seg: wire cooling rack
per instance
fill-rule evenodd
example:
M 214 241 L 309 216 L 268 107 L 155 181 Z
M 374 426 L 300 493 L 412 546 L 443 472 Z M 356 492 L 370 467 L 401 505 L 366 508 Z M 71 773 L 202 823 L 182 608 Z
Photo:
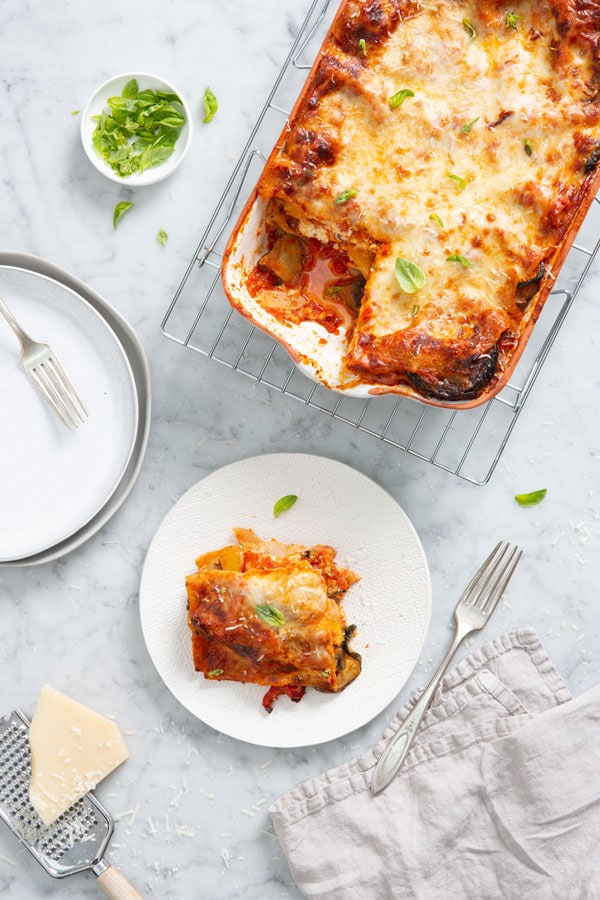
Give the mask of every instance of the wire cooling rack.
M 220 273 L 223 254 L 229 233 L 258 177 L 300 91 L 337 6 L 337 0 L 314 0 L 254 127 L 252 133 L 169 306 L 161 325 L 163 334 L 174 341 L 297 400 L 392 447 L 408 453 L 475 484 L 485 484 L 491 478 L 537 376 L 567 314 L 573 304 L 600 247 L 600 204 L 597 197 L 582 227 L 511 380 L 497 396 L 480 407 L 467 410 L 450 410 L 427 406 L 410 399 L 387 396 L 364 399 L 348 397 L 325 388 L 302 375 L 285 349 L 231 308 L 221 286 Z

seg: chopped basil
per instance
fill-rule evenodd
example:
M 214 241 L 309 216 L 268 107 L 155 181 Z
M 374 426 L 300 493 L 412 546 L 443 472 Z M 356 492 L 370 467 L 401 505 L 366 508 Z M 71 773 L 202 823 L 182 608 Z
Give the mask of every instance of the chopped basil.
M 429 216 L 430 221 L 436 223 L 439 227 L 443 229 L 444 225 L 443 221 L 440 216 L 434 213 Z
M 447 177 L 453 180 L 457 183 L 461 190 L 465 190 L 467 183 L 465 179 L 455 174 L 449 173 Z
M 426 282 L 425 275 L 421 268 L 417 264 L 410 260 L 404 258 L 398 257 L 395 264 L 395 276 L 399 286 L 404 293 L 412 294 L 423 288 Z
M 519 22 L 523 17 L 512 12 L 508 12 L 506 16 L 506 26 L 510 28 L 517 29 L 519 25 Z
M 118 203 L 115 207 L 113 215 L 113 227 L 116 229 L 121 219 L 126 212 L 133 207 L 134 203 L 127 201 L 123 201 Z
M 167 245 L 168 239 L 168 233 L 161 228 L 157 234 L 157 240 L 163 247 Z
M 161 164 L 171 156 L 185 121 L 181 100 L 175 93 L 148 89 L 140 91 L 136 79 L 131 79 L 125 86 L 121 95 L 110 97 L 102 113 L 91 118 L 97 123 L 92 136 L 92 144 L 97 152 L 119 177 L 127 177 L 138 171 L 142 173 L 147 169 Z
M 330 672 L 329 670 L 323 670 L 321 673 L 322 677 L 329 679 L 331 677 Z
M 363 56 L 367 56 L 367 51 L 366 40 L 363 38 L 361 38 L 358 43 L 359 49 Z
M 208 86 L 204 92 L 203 101 L 204 114 L 203 123 L 208 123 L 213 119 L 218 109 L 218 102 L 216 96 Z
M 336 198 L 336 205 L 341 205 L 356 196 L 357 196 L 357 190 L 350 188 L 339 194 Z
M 298 498 L 297 495 L 290 494 L 282 497 L 275 503 L 273 511 L 275 517 L 278 517 L 282 512 L 286 511 L 292 507 L 296 502 Z
M 341 286 L 339 285 L 333 285 L 328 287 L 327 286 L 325 293 L 328 296 L 334 296 L 338 295 L 341 291 Z
M 224 669 L 219 668 L 211 670 L 208 674 L 208 677 L 212 678 L 215 677 L 222 675 L 224 673 Z
M 462 125 L 461 129 L 461 133 L 468 134 L 472 129 L 475 124 L 479 121 L 480 117 L 479 116 Z
M 452 254 L 446 258 L 447 261 L 460 263 L 463 267 L 470 268 L 473 264 L 465 257 L 459 254 Z
M 542 489 L 531 492 L 515 495 L 515 499 L 518 504 L 524 507 L 528 507 L 536 505 L 544 499 L 547 493 L 547 489 Z
M 402 89 L 394 94 L 389 100 L 389 105 L 390 109 L 395 109 L 401 106 L 406 99 L 415 96 L 413 91 L 409 89 Z
M 72 116 L 77 116 L 80 112 L 82 110 L 78 109 L 73 109 L 71 113 Z
M 533 153 L 533 147 L 532 143 L 529 139 L 525 139 L 524 144 L 524 149 L 527 156 L 531 157 Z
M 420 309 L 420 305 L 419 304 L 415 304 L 412 309 L 411 312 L 411 318 L 415 318 L 417 316 Z
M 257 615 L 268 625 L 272 627 L 282 627 L 285 623 L 285 618 L 282 612 L 276 607 L 269 604 L 260 604 L 254 607 L 254 609 Z
M 469 36 L 469 42 L 472 43 L 476 39 L 477 33 L 475 28 L 471 21 L 465 17 L 462 21 L 463 27 Z

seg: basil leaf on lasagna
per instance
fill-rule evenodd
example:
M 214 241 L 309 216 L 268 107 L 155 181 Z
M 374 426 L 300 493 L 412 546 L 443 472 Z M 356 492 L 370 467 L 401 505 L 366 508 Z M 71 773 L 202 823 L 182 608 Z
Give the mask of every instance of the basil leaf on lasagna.
M 389 105 L 390 109 L 395 109 L 401 106 L 407 98 L 415 96 L 413 91 L 409 89 L 401 89 L 392 96 L 389 100 Z
M 426 282 L 425 274 L 421 268 L 414 262 L 408 259 L 397 257 L 395 265 L 395 276 L 399 286 L 404 293 L 412 294 L 423 288 Z
M 268 625 L 272 627 L 282 627 L 285 623 L 285 617 L 279 609 L 269 604 L 259 604 L 253 608 L 257 615 Z

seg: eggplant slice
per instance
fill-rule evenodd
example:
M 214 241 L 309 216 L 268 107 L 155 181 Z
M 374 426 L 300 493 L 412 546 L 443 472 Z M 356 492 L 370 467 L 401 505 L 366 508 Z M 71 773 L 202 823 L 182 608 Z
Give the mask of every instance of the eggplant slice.
M 463 361 L 451 375 L 438 379 L 425 373 L 407 372 L 407 376 L 411 384 L 423 395 L 439 400 L 454 402 L 466 401 L 477 398 L 482 392 L 494 376 L 498 361 L 498 348 L 495 344 L 487 353 Z

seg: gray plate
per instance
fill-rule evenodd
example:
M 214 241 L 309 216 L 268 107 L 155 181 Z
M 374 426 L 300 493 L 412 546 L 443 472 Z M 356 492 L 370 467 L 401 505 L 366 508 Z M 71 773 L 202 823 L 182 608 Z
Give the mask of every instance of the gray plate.
M 139 409 L 138 425 L 130 460 L 121 478 L 107 502 L 87 524 L 57 545 L 35 555 L 19 560 L 0 563 L 0 568 L 37 565 L 58 559 L 80 546 L 102 528 L 117 511 L 130 493 L 140 472 L 148 440 L 151 414 L 151 388 L 149 366 L 142 346 L 130 324 L 98 294 L 78 279 L 46 260 L 27 254 L 7 252 L 0 252 L 0 266 L 18 267 L 46 276 L 71 289 L 85 299 L 105 320 L 120 341 L 132 370 Z

